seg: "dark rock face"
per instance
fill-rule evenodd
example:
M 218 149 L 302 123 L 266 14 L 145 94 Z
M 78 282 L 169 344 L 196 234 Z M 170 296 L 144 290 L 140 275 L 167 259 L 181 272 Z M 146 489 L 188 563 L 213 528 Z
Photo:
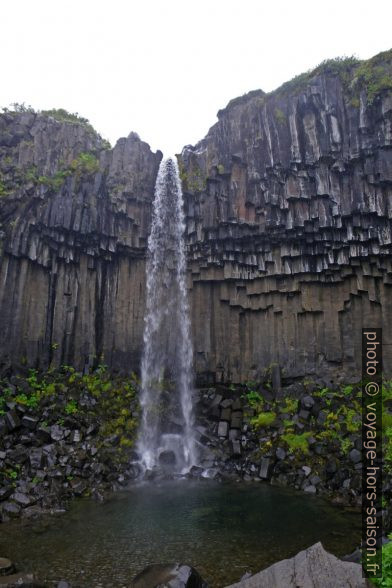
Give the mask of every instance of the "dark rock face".
M 391 284 L 392 106 L 392 92 L 383 91 L 370 103 L 364 88 L 355 99 L 347 91 L 344 79 L 321 70 L 302 84 L 267 95 L 252 93 L 233 101 L 218 114 L 219 120 L 196 147 L 186 147 L 179 158 L 186 198 L 187 230 L 191 279 L 196 370 L 208 382 L 257 380 L 265 368 L 276 362 L 285 367 L 286 375 L 295 376 L 316 373 L 339 375 L 346 380 L 360 375 L 361 327 L 384 327 L 385 370 L 392 373 L 391 340 L 392 308 L 388 301 L 391 295 Z
M 0 115 L 0 235 L 1 239 L 0 336 L 0 355 L 3 365 L 38 365 L 44 368 L 49 365 L 71 364 L 81 368 L 97 361 L 100 356 L 114 368 L 137 369 L 139 360 L 143 325 L 145 277 L 144 254 L 150 225 L 151 205 L 157 171 L 162 154 L 151 152 L 149 146 L 132 133 L 127 139 L 120 139 L 113 149 L 107 149 L 103 141 L 89 126 L 70 122 L 60 122 L 51 117 L 29 113 L 8 113 Z
M 132 588 L 153 588 L 157 587 L 174 588 L 208 588 L 208 586 L 200 576 L 196 570 L 190 566 L 182 564 L 157 564 L 149 566 L 134 578 L 131 584 Z
M 223 381 L 243 382 L 258 379 L 267 367 L 272 368 L 274 394 L 279 394 L 281 384 L 275 364 L 282 366 L 289 377 L 323 373 L 327 380 L 352 380 L 360 374 L 361 327 L 384 327 L 384 368 L 387 375 L 392 372 L 391 343 L 392 306 L 388 303 L 391 292 L 392 93 L 386 88 L 368 94 L 366 88 L 355 86 L 358 65 L 344 76 L 322 67 L 300 83 L 289 83 L 270 95 L 257 90 L 234 100 L 217 114 L 219 119 L 199 145 L 185 147 L 179 159 L 185 197 L 195 364 L 201 385 Z M 6 367 L 72 364 L 79 368 L 103 361 L 114 369 L 138 369 L 142 342 L 145 288 L 145 250 L 149 229 L 154 186 L 161 153 L 154 154 L 133 132 L 110 149 L 87 124 L 54 120 L 51 116 L 26 112 L 0 114 L 0 238 L 2 255 L 0 265 L 0 361 Z M 381 58 L 391 63 L 390 52 Z

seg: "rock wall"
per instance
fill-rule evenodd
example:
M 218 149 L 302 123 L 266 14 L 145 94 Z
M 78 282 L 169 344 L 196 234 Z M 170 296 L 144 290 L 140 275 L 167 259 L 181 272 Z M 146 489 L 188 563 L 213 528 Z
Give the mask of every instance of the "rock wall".
M 201 379 L 238 382 L 258 379 L 271 364 L 280 363 L 286 376 L 324 375 L 327 385 L 338 378 L 349 380 L 361 375 L 361 327 L 383 327 L 385 372 L 392 373 L 391 331 L 392 313 L 391 217 L 392 212 L 392 92 L 380 84 L 375 96 L 358 78 L 364 66 L 349 65 L 343 71 L 331 72 L 326 65 L 268 95 L 258 90 L 233 101 L 218 114 L 218 121 L 195 147 L 187 146 L 179 159 L 185 188 L 196 368 Z M 386 79 L 392 87 L 391 72 Z M 370 62 L 370 68 L 382 65 Z
M 218 114 L 218 121 L 198 145 L 185 147 L 179 159 L 185 197 L 191 301 L 196 370 L 200 382 L 242 382 L 259 379 L 272 364 L 279 364 L 288 378 L 321 375 L 330 383 L 338 378 L 350 380 L 360 376 L 361 327 L 383 327 L 385 372 L 392 374 L 391 233 L 392 195 L 392 52 L 388 52 L 362 63 L 351 60 L 330 62 L 266 95 L 260 89 L 234 100 Z M 155 180 L 162 153 L 155 153 L 134 134 L 119 140 L 113 150 L 83 121 L 29 112 L 0 114 L 0 357 L 2 364 L 45 366 L 71 363 L 80 368 L 102 360 L 116 370 L 138 370 L 142 343 L 145 278 L 145 255 Z
M 52 365 L 71 364 L 81 368 L 102 361 L 117 369 L 138 369 L 141 349 L 145 295 L 145 248 L 148 236 L 155 179 L 162 154 L 151 152 L 149 146 L 132 133 L 127 139 L 120 139 L 111 150 L 89 125 L 76 122 L 59 121 L 52 117 L 33 113 L 7 113 L 0 116 L 0 185 L 2 193 L 0 213 L 2 250 L 0 270 L 0 356 L 3 365 L 46 367 Z

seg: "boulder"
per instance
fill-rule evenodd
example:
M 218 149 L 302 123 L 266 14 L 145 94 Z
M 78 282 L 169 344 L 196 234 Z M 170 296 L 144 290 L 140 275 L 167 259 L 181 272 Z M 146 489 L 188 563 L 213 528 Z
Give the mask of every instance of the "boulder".
M 149 566 L 134 578 L 131 584 L 131 588 L 153 588 L 157 587 L 174 588 L 208 588 L 207 584 L 193 567 L 182 564 L 156 564 Z
M 333 555 L 327 552 L 320 542 L 300 552 L 293 558 L 280 561 L 276 563 L 248 579 L 236 583 L 226 588 L 355 588 L 365 588 L 370 586 L 362 576 L 362 568 L 359 564 L 348 562 L 343 562 Z
M 260 478 L 264 479 L 268 479 L 270 474 L 270 471 L 271 463 L 269 458 L 263 457 L 261 460 L 259 475 Z

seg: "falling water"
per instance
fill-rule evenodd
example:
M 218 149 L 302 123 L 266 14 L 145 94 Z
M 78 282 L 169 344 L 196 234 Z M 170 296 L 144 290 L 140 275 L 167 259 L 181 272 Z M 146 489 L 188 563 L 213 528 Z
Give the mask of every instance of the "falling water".
M 186 283 L 186 260 L 183 234 L 185 229 L 182 193 L 177 163 L 169 157 L 161 162 L 156 182 L 151 233 L 148 242 L 146 315 L 145 320 L 141 396 L 142 418 L 139 440 L 139 450 L 144 467 L 150 469 L 159 465 L 168 466 L 177 472 L 184 472 L 194 464 L 196 459 L 192 422 L 192 349 L 190 337 L 190 325 Z

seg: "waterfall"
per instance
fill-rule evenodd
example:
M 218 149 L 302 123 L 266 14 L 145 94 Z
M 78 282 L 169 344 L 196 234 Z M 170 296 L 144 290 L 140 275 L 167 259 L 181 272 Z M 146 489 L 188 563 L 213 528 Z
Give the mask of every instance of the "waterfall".
M 146 311 L 144 333 L 144 346 L 141 373 L 141 401 L 142 416 L 138 447 L 143 467 L 150 469 L 156 466 L 168 467 L 177 472 L 185 472 L 196 462 L 196 453 L 193 432 L 192 391 L 192 365 L 193 355 L 190 334 L 190 324 L 186 282 L 186 261 L 184 237 L 185 223 L 183 209 L 183 198 L 177 162 L 169 157 L 161 162 L 156 182 L 151 231 L 148 242 Z

